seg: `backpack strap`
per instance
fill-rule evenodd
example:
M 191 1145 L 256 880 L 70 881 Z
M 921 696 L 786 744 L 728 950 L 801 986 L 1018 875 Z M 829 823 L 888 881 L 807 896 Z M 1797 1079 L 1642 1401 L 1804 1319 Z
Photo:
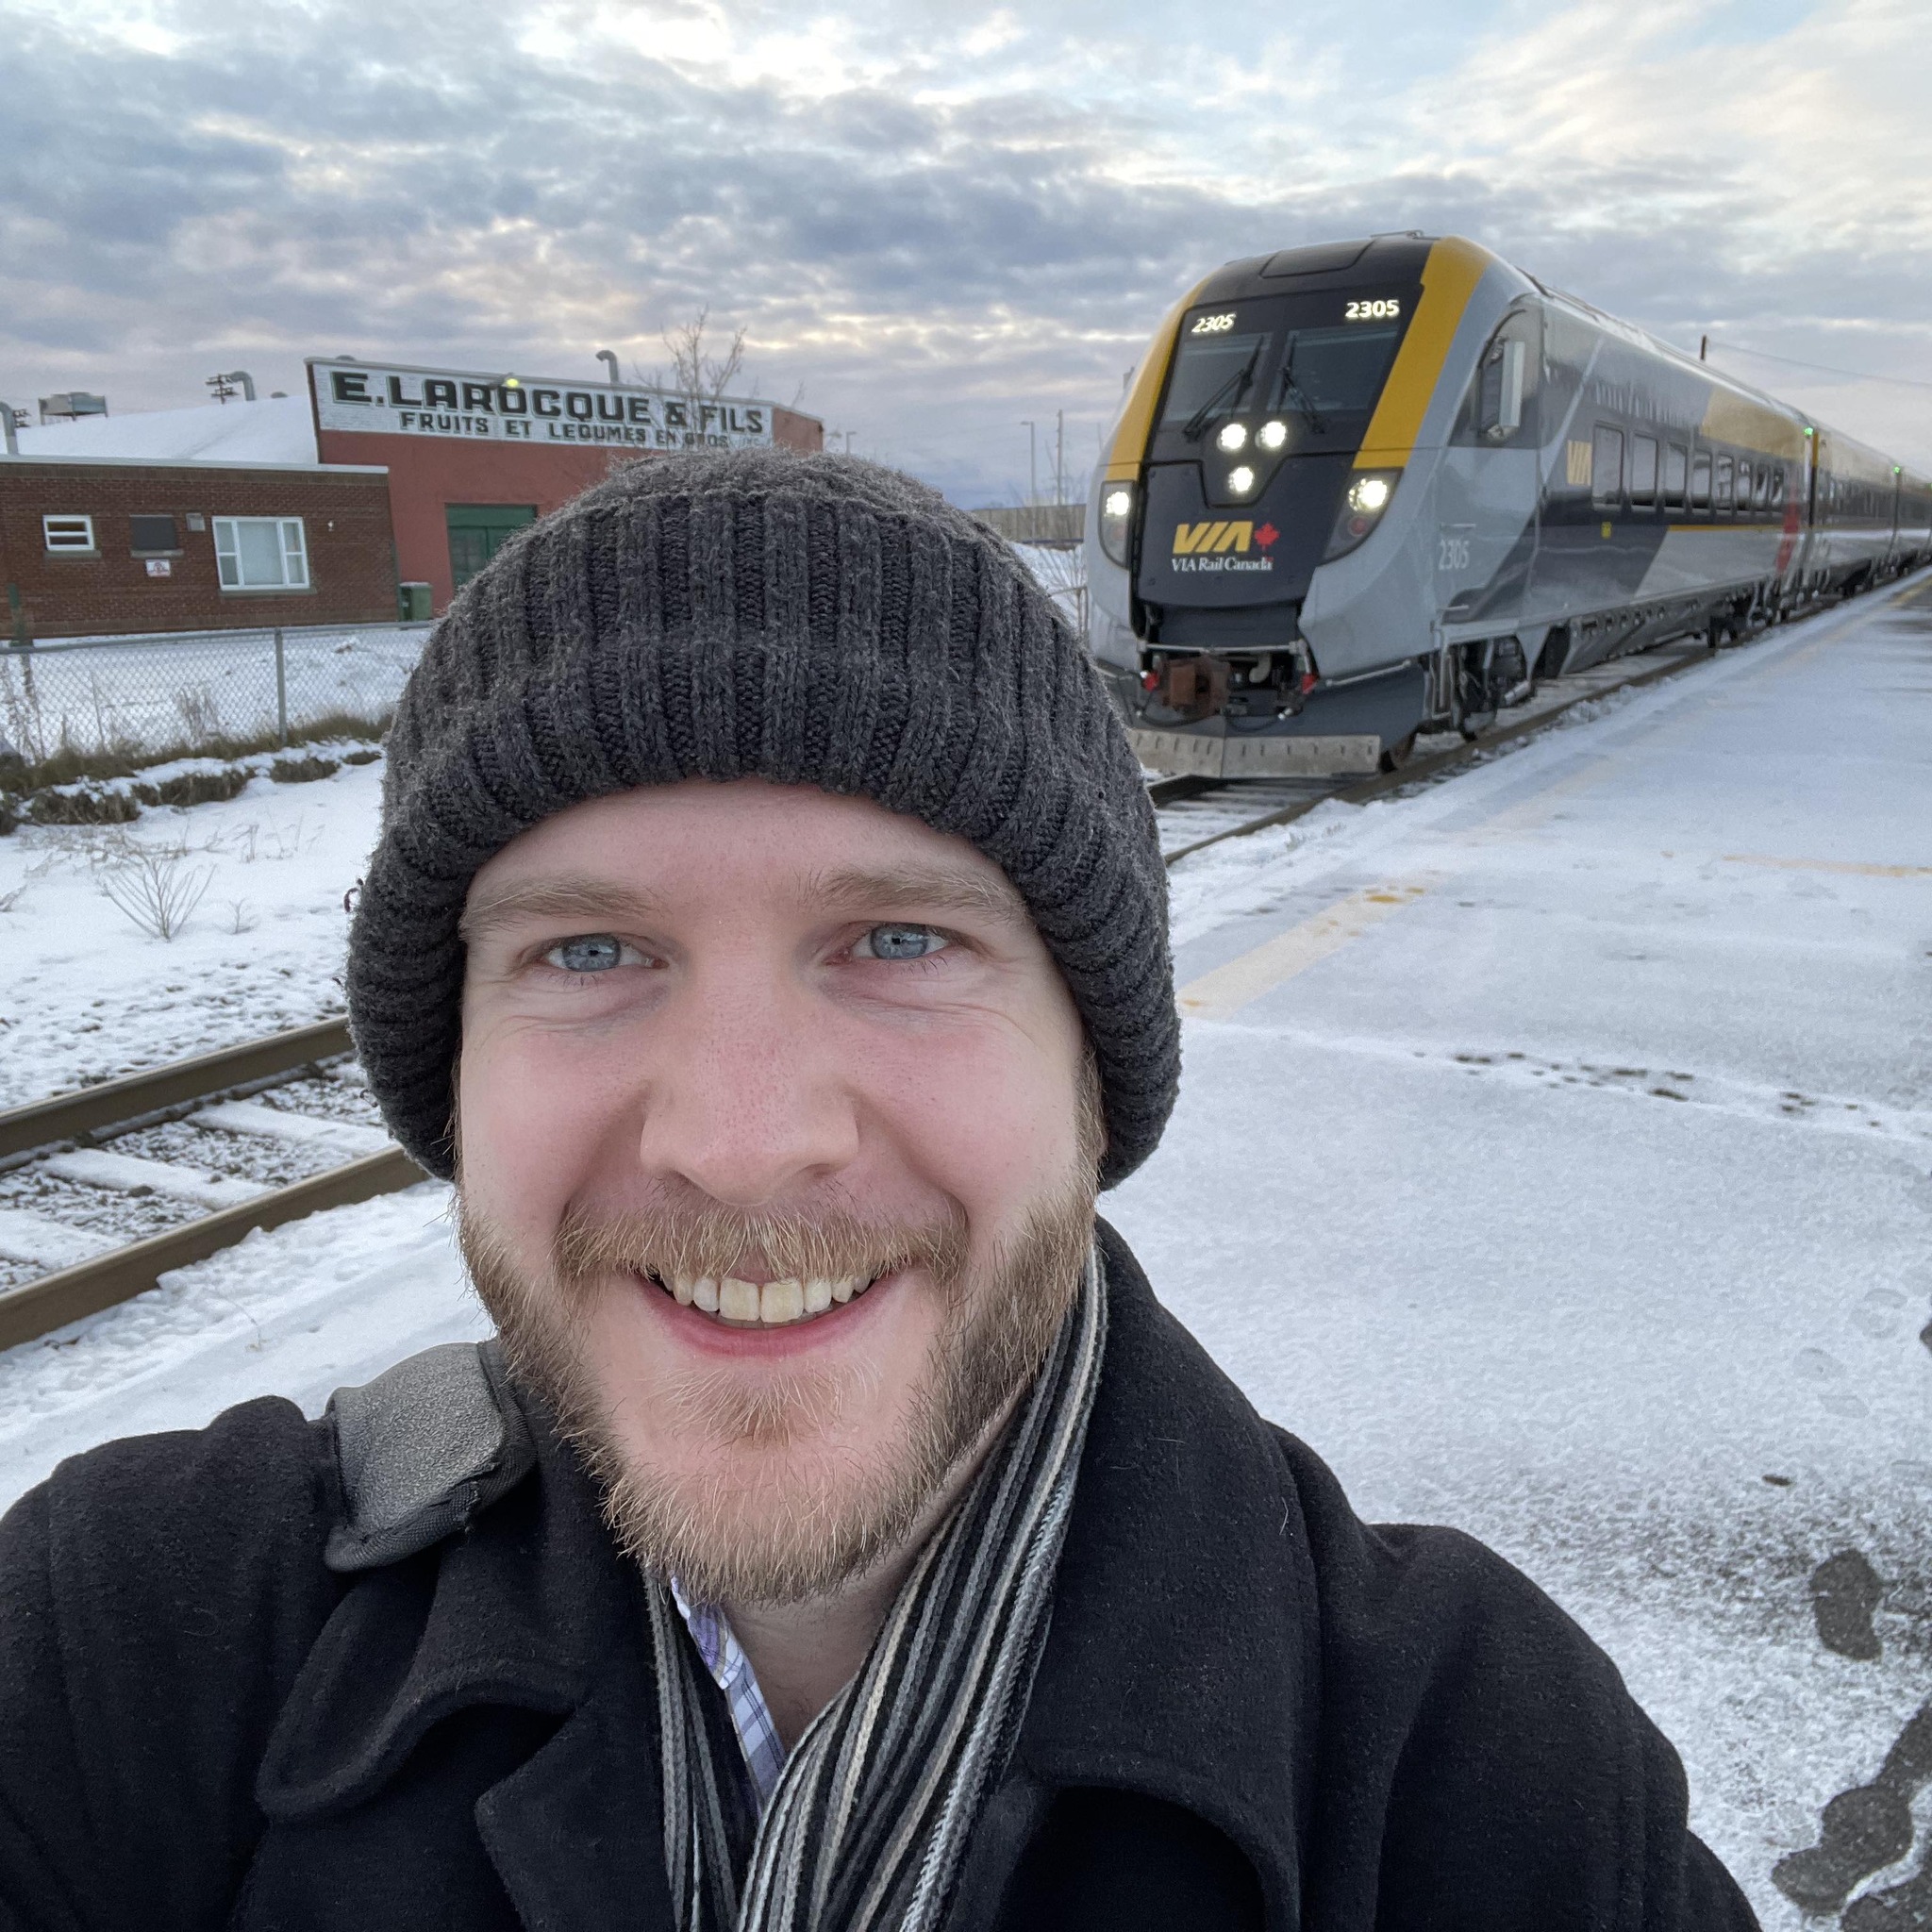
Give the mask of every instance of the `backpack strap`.
M 494 1341 L 440 1344 L 408 1357 L 368 1384 L 336 1391 L 327 1406 L 344 1512 L 328 1536 L 324 1561 L 332 1572 L 352 1574 L 397 1563 L 461 1529 L 524 1478 L 535 1464 L 536 1451 L 528 1422 L 507 1376 L 499 1345 Z

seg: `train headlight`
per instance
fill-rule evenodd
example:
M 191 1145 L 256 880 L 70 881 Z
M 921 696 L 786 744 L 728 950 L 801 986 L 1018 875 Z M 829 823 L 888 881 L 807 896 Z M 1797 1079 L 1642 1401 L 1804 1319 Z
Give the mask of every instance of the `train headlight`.
M 1257 442 L 1261 449 L 1271 452 L 1278 451 L 1286 446 L 1289 437 L 1289 425 L 1280 419 L 1271 419 L 1261 425 L 1257 433 Z
M 1250 467 L 1244 464 L 1236 466 L 1228 473 L 1227 485 L 1230 493 L 1236 496 L 1245 496 L 1252 492 L 1256 485 L 1256 472 Z
M 1388 508 L 1400 477 L 1400 471 L 1357 471 L 1350 477 L 1324 560 L 1331 560 L 1351 552 L 1372 533 Z
M 1101 545 L 1108 558 L 1122 569 L 1129 568 L 1137 496 L 1135 485 L 1124 482 L 1108 482 L 1102 486 L 1099 507 L 1099 534 Z
M 1217 445 L 1224 452 L 1233 453 L 1241 450 L 1247 442 L 1248 433 L 1246 426 L 1240 422 L 1230 421 L 1222 426 L 1216 437 Z

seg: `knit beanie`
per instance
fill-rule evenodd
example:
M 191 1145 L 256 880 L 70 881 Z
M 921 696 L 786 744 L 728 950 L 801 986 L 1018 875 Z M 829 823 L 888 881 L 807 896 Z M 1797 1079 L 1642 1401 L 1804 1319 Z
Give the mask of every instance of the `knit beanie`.
M 1176 1095 L 1180 1049 L 1167 940 L 1165 876 L 1149 797 L 1119 721 L 1074 633 L 1005 541 L 910 477 L 852 457 L 755 450 L 662 455 L 630 464 L 512 539 L 456 597 L 406 684 L 387 746 L 382 828 L 354 912 L 346 979 L 352 1031 L 366 1076 L 398 1141 L 432 1174 L 452 1174 L 451 1114 L 465 958 L 458 926 L 473 875 L 526 829 L 575 803 L 642 785 L 751 776 L 860 796 L 968 841 L 999 866 L 1024 898 L 1074 999 L 1098 1064 L 1108 1141 L 1101 1184 L 1118 1183 L 1154 1150 Z

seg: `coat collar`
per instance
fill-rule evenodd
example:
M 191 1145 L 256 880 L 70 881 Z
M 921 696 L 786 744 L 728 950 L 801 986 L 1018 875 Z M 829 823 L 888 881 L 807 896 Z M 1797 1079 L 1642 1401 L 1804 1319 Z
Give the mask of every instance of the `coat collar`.
M 1191 1809 L 1240 1845 L 1259 1874 L 1272 1925 L 1291 1926 L 1309 1800 L 1314 1724 L 1315 1588 L 1307 1535 L 1278 1448 L 1246 1400 L 1157 1301 L 1123 1241 L 1101 1224 L 1109 1298 L 1109 1335 L 1056 1591 L 1051 1632 L 1016 1751 L 1011 1812 L 1022 1790 L 1091 1785 L 1138 1791 Z M 557 1716 L 558 1731 L 476 1807 L 485 1842 L 526 1924 L 637 1924 L 640 1900 L 667 1899 L 659 1838 L 655 1697 L 638 1579 L 604 1530 L 588 1474 L 541 1417 L 534 1417 L 538 1470 L 458 1539 L 356 1580 L 309 1654 L 272 1739 L 258 1777 L 258 1803 L 276 1822 L 319 1821 L 367 1801 L 396 1773 L 434 1724 L 466 1707 L 496 1704 Z M 1005 1861 L 998 1846 L 1015 1832 L 988 1829 L 972 1862 Z
M 1296 1924 L 1300 1857 L 1312 1801 L 1318 1642 L 1315 1575 L 1306 1528 L 1280 1451 L 1265 1423 L 1188 1332 L 1158 1303 L 1124 1241 L 1103 1222 L 1099 1233 L 1109 1288 L 1108 1356 L 1089 1430 L 1057 1586 L 1052 1627 L 1015 1759 L 1040 1785 L 1127 1789 L 1186 1807 L 1226 1834 L 1255 1864 L 1273 1925 Z

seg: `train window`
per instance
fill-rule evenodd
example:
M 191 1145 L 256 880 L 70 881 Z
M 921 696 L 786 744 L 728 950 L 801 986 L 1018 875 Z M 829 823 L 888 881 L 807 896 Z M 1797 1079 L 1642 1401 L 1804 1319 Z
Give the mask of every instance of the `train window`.
M 1185 325 L 1172 372 L 1162 425 L 1204 424 L 1214 415 L 1231 413 L 1247 402 L 1271 339 L 1266 331 L 1224 331 L 1195 335 Z M 1206 315 L 1195 320 L 1219 320 Z
M 1741 458 L 1738 460 L 1735 497 L 1736 507 L 1740 513 L 1750 511 L 1753 500 L 1753 474 L 1751 464 L 1746 460 Z
M 1713 501 L 1715 509 L 1720 513 L 1728 512 L 1733 508 L 1734 468 L 1733 458 L 1728 456 L 1719 456 L 1716 459 Z
M 1711 458 L 1707 452 L 1698 452 L 1693 459 L 1691 475 L 1690 505 L 1694 508 L 1707 511 L 1711 506 Z
M 1666 507 L 1673 508 L 1684 508 L 1687 484 L 1688 452 L 1683 445 L 1671 444 L 1666 447 L 1664 488 Z
M 1594 430 L 1591 448 L 1591 493 L 1593 502 L 1599 506 L 1612 506 L 1620 501 L 1623 488 L 1624 439 L 1622 430 L 1600 425 Z
M 1633 438 L 1631 448 L 1629 484 L 1630 500 L 1635 507 L 1649 508 L 1656 502 L 1659 443 L 1653 438 L 1639 435 Z
M 1756 508 L 1764 510 L 1772 508 L 1772 488 L 1773 465 L 1761 461 L 1757 467 L 1754 479 L 1753 502 Z
M 1288 333 L 1271 400 L 1264 407 L 1274 411 L 1296 411 L 1314 420 L 1333 414 L 1366 413 L 1378 398 L 1401 332 L 1399 325 L 1302 329 Z
M 1773 509 L 1782 509 L 1786 495 L 1786 474 L 1783 466 L 1779 465 L 1771 470 L 1769 504 Z

